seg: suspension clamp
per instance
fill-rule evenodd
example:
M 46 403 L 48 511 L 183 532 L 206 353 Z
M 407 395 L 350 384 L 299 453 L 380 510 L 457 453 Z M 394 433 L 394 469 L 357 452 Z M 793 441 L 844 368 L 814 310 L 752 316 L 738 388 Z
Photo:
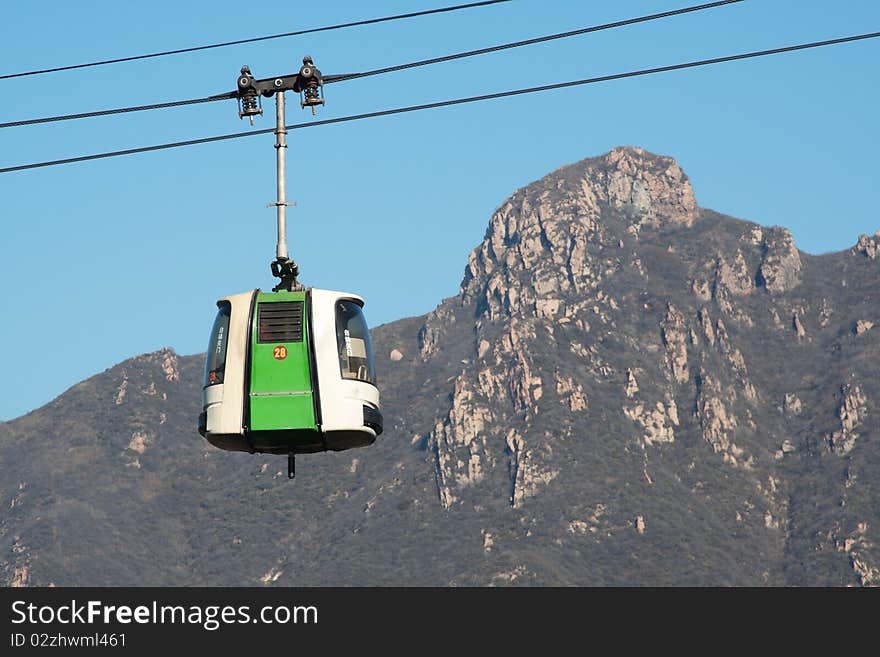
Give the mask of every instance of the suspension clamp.
M 304 290 L 304 286 L 298 283 L 296 279 L 299 273 L 299 268 L 295 261 L 285 258 L 278 258 L 270 264 L 272 275 L 280 279 L 280 282 L 273 288 L 273 292 L 277 292 L 281 290 L 292 291 L 299 291 Z

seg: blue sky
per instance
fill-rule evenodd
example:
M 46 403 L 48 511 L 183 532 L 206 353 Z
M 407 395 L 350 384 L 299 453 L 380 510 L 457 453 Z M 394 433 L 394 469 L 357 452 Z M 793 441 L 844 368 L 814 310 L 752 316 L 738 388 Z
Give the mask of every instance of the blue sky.
M 635 145 L 675 157 L 690 176 L 700 205 L 743 218 L 790 227 L 800 248 L 813 254 L 842 249 L 880 228 L 877 200 L 880 96 L 876 83 L 880 40 L 859 43 L 515 98 L 292 132 L 289 137 L 288 195 L 299 204 L 289 212 L 290 246 L 308 285 L 354 291 L 367 298 L 366 314 L 373 325 L 425 312 L 456 292 L 470 249 L 480 242 L 492 211 L 515 189 L 567 163 L 606 152 L 617 145 Z M 274 256 L 274 172 L 273 136 L 267 136 L 0 176 L 0 273 L 4 299 L 0 338 L 0 420 L 10 419 L 46 403 L 70 386 L 128 357 L 170 345 L 181 355 L 203 352 L 217 297 L 257 287 L 272 288 L 267 264 Z M 360 71 L 687 6 L 688 0 L 602 2 L 517 0 L 499 6 L 71 72 L 2 81 L 1 121 L 198 97 L 230 90 L 243 63 L 259 78 L 293 72 L 307 53 L 325 74 Z M 738 5 L 456 62 L 327 86 L 322 119 L 880 30 L 880 4 L 875 1 L 749 0 Z M 274 33 L 453 4 L 454 0 L 327 1 L 314 5 L 269 1 L 262 3 L 83 0 L 79 2 L 7 3 L 0 52 L 0 74 Z M 231 101 L 137 114 L 0 130 L 0 166 L 247 130 Z M 291 102 L 290 123 L 310 119 Z M 272 101 L 256 128 L 271 128 Z

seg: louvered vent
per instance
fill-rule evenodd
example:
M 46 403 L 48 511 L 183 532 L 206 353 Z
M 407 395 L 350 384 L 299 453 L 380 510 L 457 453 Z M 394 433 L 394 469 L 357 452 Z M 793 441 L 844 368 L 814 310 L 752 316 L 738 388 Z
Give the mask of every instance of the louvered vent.
M 304 303 L 300 301 L 286 302 L 258 303 L 258 343 L 272 343 L 303 342 L 303 313 Z

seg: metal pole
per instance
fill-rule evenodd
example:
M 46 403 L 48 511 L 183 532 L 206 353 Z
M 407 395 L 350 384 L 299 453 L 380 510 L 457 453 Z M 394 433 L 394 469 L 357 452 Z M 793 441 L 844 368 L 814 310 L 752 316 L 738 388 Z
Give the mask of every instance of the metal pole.
M 276 128 L 275 132 L 276 138 L 277 180 L 277 236 L 276 257 L 280 260 L 288 260 L 288 251 L 286 239 L 286 210 L 287 206 L 286 195 L 286 136 L 287 132 L 285 128 L 285 91 L 279 91 L 275 93 L 276 101 Z

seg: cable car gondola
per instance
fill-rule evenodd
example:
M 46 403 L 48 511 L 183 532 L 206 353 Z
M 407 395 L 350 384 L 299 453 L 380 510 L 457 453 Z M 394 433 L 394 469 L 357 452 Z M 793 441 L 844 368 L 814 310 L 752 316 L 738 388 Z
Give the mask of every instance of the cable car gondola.
M 218 310 L 211 335 L 206 361 L 202 412 L 199 419 L 199 432 L 213 445 L 224 450 L 281 454 L 311 453 L 328 450 L 335 451 L 370 445 L 383 430 L 370 336 L 362 309 L 364 300 L 353 294 L 312 288 L 305 290 L 263 292 L 259 289 L 219 299 Z
M 245 66 L 238 80 L 241 119 L 262 114 L 257 95 L 276 97 L 277 202 L 278 241 L 271 271 L 281 281 L 268 293 L 259 289 L 220 298 L 207 352 L 201 411 L 198 432 L 213 445 L 223 450 L 288 455 L 288 477 L 295 476 L 295 454 L 345 450 L 372 444 L 383 429 L 370 335 L 363 311 L 364 300 L 355 294 L 304 287 L 297 282 L 298 266 L 288 256 L 286 238 L 286 201 L 285 168 L 286 139 L 284 90 L 300 91 L 302 108 L 323 104 L 321 73 L 306 56 L 298 75 L 256 81 Z

